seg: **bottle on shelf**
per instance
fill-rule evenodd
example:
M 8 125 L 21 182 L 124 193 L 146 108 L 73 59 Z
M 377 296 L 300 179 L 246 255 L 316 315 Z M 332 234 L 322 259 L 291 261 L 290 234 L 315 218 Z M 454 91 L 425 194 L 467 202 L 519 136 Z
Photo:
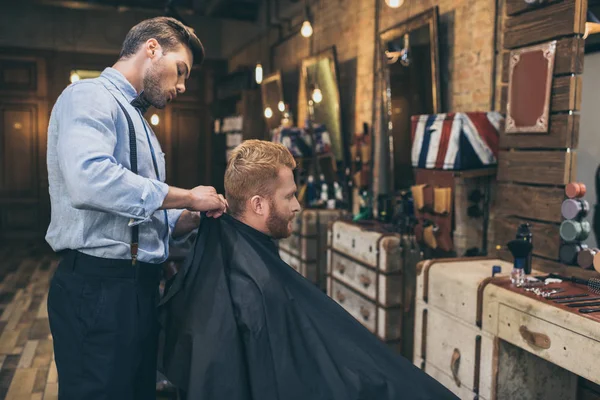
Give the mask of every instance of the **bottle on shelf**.
M 329 188 L 327 183 L 323 174 L 321 174 L 320 177 L 321 190 L 320 195 L 320 200 L 326 204 L 329 198 Z
M 317 192 L 317 188 L 314 181 L 314 177 L 311 175 L 309 175 L 307 180 L 306 195 L 306 205 L 307 203 L 309 207 L 315 204 L 317 200 L 318 196 Z

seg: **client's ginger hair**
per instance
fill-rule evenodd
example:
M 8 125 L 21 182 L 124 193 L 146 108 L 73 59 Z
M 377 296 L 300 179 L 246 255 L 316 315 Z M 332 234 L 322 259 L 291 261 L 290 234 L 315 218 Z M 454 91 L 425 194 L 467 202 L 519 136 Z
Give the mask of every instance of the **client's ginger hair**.
M 229 206 L 228 213 L 237 218 L 244 213 L 247 201 L 255 195 L 270 198 L 273 194 L 278 173 L 282 167 L 287 167 L 293 170 L 296 166 L 296 162 L 287 148 L 281 144 L 258 140 L 246 140 L 233 150 L 228 161 L 224 179 L 224 183 L 227 201 Z

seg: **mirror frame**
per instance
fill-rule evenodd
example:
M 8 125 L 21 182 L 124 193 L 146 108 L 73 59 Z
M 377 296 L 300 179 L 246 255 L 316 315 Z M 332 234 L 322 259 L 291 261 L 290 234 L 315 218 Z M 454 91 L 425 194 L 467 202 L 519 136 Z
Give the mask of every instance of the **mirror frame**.
M 271 129 L 273 128 L 269 128 L 269 120 L 264 115 L 264 111 L 267 106 L 266 98 L 267 88 L 266 90 L 267 85 L 274 82 L 278 82 L 278 92 L 280 100 L 285 103 L 283 96 L 283 88 L 281 76 L 281 72 L 278 70 L 266 76 L 260 84 L 261 88 L 261 93 L 262 111 L 263 117 L 265 121 L 265 125 L 270 135 Z M 284 115 L 277 107 L 273 111 L 273 119 L 278 115 Z M 276 125 L 279 126 L 279 123 Z
M 386 30 L 380 32 L 379 37 L 381 71 L 379 78 L 378 86 L 381 90 L 381 136 L 379 141 L 385 141 L 382 148 L 391 149 L 389 139 L 393 133 L 390 128 L 391 114 L 391 87 L 388 64 L 385 52 L 388 42 L 403 37 L 405 34 L 427 25 L 429 26 L 430 53 L 432 82 L 433 114 L 441 113 L 441 98 L 438 32 L 439 10 L 438 6 L 435 6 Z M 386 191 L 374 190 L 382 194 L 397 192 L 394 186 L 394 163 L 393 154 L 381 154 L 378 171 L 372 170 L 379 175 L 378 182 L 385 182 Z M 377 186 L 381 187 L 381 183 Z
M 438 38 L 438 26 L 439 16 L 438 5 L 423 12 L 380 33 L 380 43 L 382 51 L 383 68 L 388 71 L 385 53 L 385 49 L 388 42 L 400 38 L 405 34 L 425 25 L 429 25 L 429 34 L 431 46 L 431 59 L 433 106 L 434 113 L 439 113 L 441 109 L 439 53 Z M 383 79 L 382 86 L 385 93 L 389 87 L 387 79 Z
M 344 123 L 341 106 L 339 74 L 336 47 L 332 46 L 320 52 L 315 55 L 302 60 L 300 70 L 300 79 L 298 97 L 297 126 L 304 127 L 305 121 L 308 115 L 308 99 L 307 95 L 309 90 L 308 85 L 308 74 L 307 69 L 316 63 L 320 60 L 325 58 L 330 60 L 330 66 L 334 81 L 336 85 L 335 96 L 335 101 L 337 101 L 337 117 L 339 121 L 340 133 L 341 159 L 335 158 L 336 162 L 342 164 L 342 168 L 347 167 L 349 156 L 349 138 L 346 137 Z

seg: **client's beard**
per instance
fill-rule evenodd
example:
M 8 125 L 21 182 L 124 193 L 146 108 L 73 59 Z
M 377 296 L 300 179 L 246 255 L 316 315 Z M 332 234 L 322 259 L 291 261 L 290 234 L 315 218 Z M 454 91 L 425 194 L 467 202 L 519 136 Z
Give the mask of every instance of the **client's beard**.
M 288 228 L 289 223 L 294 217 L 287 217 L 283 215 L 278 212 L 273 201 L 270 201 L 270 214 L 266 222 L 266 226 L 268 230 L 271 237 L 275 239 L 281 239 L 289 237 L 291 233 Z

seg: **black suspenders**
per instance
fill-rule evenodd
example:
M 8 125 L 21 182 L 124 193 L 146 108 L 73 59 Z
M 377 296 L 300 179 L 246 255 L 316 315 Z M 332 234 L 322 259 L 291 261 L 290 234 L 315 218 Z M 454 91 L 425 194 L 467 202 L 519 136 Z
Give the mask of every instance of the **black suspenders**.
M 137 150 L 136 135 L 134 125 L 130 115 L 122 104 L 115 98 L 115 99 L 124 113 L 127 120 L 129 133 L 130 153 L 130 159 L 131 171 L 136 174 L 138 174 L 137 161 Z M 137 261 L 138 250 L 139 244 L 139 226 L 135 224 L 132 228 L 132 234 L 130 247 L 131 249 L 132 265 L 136 265 Z

